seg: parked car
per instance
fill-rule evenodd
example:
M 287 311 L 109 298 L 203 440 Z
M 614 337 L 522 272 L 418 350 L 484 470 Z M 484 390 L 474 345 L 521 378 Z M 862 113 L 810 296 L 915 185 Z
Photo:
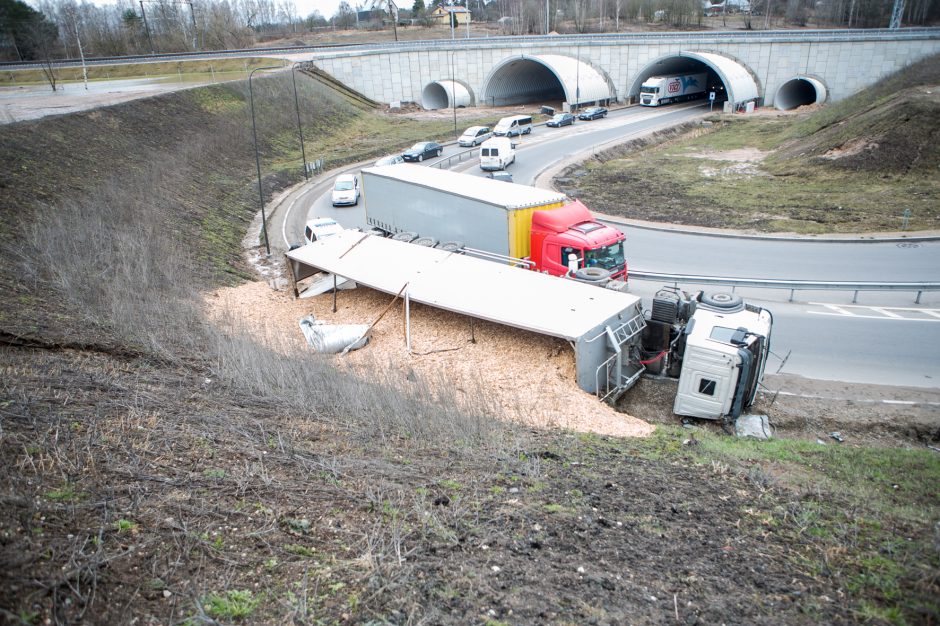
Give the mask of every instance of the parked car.
M 360 192 L 359 181 L 357 176 L 352 174 L 344 174 L 337 177 L 332 190 L 332 202 L 333 206 L 348 205 L 357 205 L 359 200 Z
M 552 127 L 560 127 L 574 124 L 575 118 L 571 113 L 560 113 L 555 115 L 547 122 L 547 126 Z
M 374 165 L 377 166 L 393 165 L 405 162 L 401 155 L 390 155 L 377 160 Z
M 602 118 L 606 116 L 608 112 L 608 109 L 601 107 L 590 107 L 585 109 L 578 115 L 578 119 L 583 120 L 593 120 Z
M 488 178 L 504 182 L 513 182 L 513 177 L 511 173 L 504 171 L 496 171 L 488 174 Z
M 402 156 L 405 161 L 416 161 L 421 162 L 426 158 L 430 158 L 441 155 L 443 151 L 443 146 L 437 142 L 419 142 L 403 153 Z
M 479 144 L 493 136 L 492 130 L 488 127 L 480 126 L 474 126 L 469 128 L 462 134 L 458 140 L 458 145 L 462 147 L 473 147 Z

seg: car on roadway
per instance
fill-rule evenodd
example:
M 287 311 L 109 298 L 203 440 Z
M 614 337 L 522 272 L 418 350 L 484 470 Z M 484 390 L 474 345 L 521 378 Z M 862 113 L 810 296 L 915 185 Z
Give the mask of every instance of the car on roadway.
M 505 182 L 513 182 L 513 177 L 511 173 L 504 171 L 496 171 L 488 174 L 487 177 L 494 180 Z
M 338 176 L 334 184 L 331 196 L 333 206 L 342 206 L 357 205 L 359 200 L 360 193 L 360 189 L 358 177 L 353 174 L 344 174 Z
M 373 164 L 376 166 L 382 166 L 399 164 L 404 162 L 404 160 L 400 154 L 396 154 L 380 158 Z
M 578 119 L 583 120 L 593 120 L 607 117 L 608 109 L 601 107 L 590 107 L 585 109 L 578 115 Z
M 469 128 L 462 134 L 458 140 L 458 145 L 462 147 L 473 147 L 479 144 L 493 136 L 492 129 L 484 126 L 474 126 Z
M 443 151 L 443 146 L 436 142 L 429 141 L 417 143 L 401 155 L 405 161 L 416 161 L 420 162 L 427 158 L 440 157 Z
M 305 242 L 308 244 L 323 238 L 334 235 L 344 230 L 344 228 L 331 218 L 315 217 L 307 222 L 305 226 Z M 296 245 L 291 247 L 294 249 Z
M 571 125 L 575 122 L 575 117 L 570 113 L 558 113 L 549 120 L 546 125 L 550 127 L 559 127 Z

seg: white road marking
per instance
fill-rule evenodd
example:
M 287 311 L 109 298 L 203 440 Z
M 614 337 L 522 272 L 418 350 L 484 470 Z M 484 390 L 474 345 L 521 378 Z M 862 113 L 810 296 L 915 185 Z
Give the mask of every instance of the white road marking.
M 823 306 L 841 315 L 848 316 L 855 316 L 855 314 L 850 312 L 843 308 L 835 305 L 827 304 L 823 304 Z
M 829 310 L 825 311 L 806 311 L 810 314 L 849 317 L 861 319 L 893 320 L 927 322 L 935 322 L 940 321 L 940 310 L 912 307 L 880 307 L 860 305 L 836 305 L 825 303 L 811 303 L 810 305 L 819 306 Z M 873 312 L 879 315 L 866 315 L 865 312 Z M 914 316 L 906 316 L 902 313 L 914 314 Z M 919 315 L 927 317 L 917 317 Z
M 833 312 L 819 311 L 807 311 L 808 314 L 822 315 L 838 317 L 850 317 L 854 319 L 865 319 L 884 320 L 899 321 L 922 322 L 940 322 L 940 316 L 936 319 L 901 317 L 886 317 L 882 315 L 867 315 L 845 314 Z
M 866 399 L 831 396 L 790 392 L 781 390 L 776 391 L 766 390 L 763 392 L 769 395 L 774 395 L 803 398 L 812 399 L 820 399 L 836 401 L 848 401 L 865 404 L 882 404 L 907 405 L 940 406 L 940 402 L 934 402 L 930 401 L 926 402 L 908 401 L 880 399 Z

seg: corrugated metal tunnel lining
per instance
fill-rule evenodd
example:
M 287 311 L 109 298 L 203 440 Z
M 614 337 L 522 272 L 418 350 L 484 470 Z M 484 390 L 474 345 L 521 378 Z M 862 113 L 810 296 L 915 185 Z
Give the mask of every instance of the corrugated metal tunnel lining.
M 481 101 L 493 106 L 535 103 L 542 101 L 564 101 L 572 104 L 581 103 L 607 102 L 613 98 L 608 81 L 600 72 L 588 64 L 575 58 L 558 55 L 526 55 L 507 59 L 494 67 L 483 83 Z
M 425 86 L 422 92 L 422 107 L 428 110 L 472 106 L 472 97 L 468 88 L 459 82 L 451 80 L 437 80 Z
M 726 99 L 734 105 L 757 100 L 759 96 L 759 90 L 755 79 L 748 69 L 736 61 L 718 54 L 705 52 L 682 52 L 677 54 L 660 58 L 647 65 L 635 78 L 628 95 L 632 97 L 638 97 L 641 84 L 652 76 L 663 76 L 708 70 L 708 89 L 725 90 Z
M 789 110 L 804 105 L 824 102 L 827 98 L 827 89 L 820 80 L 804 76 L 799 76 L 783 83 L 778 89 L 774 98 L 774 106 L 780 110 Z

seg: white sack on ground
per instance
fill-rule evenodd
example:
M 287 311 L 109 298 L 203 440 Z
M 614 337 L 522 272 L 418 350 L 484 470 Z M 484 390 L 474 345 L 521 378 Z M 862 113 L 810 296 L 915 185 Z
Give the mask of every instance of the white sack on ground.
M 370 338 L 363 336 L 370 326 L 363 324 L 345 324 L 341 325 L 329 324 L 316 320 L 313 315 L 307 315 L 299 321 L 300 327 L 309 345 L 318 353 L 333 354 L 341 352 L 353 343 L 350 349 L 357 349 L 365 346 Z

